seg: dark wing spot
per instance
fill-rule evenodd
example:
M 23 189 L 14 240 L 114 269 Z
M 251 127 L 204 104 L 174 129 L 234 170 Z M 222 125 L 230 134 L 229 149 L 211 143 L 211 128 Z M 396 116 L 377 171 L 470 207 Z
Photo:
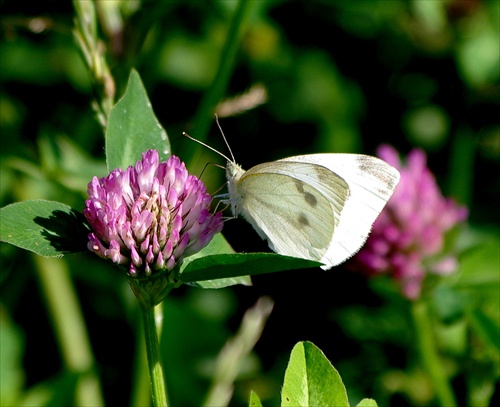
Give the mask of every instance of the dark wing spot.
M 315 207 L 317 204 L 317 200 L 315 196 L 312 194 L 307 192 L 305 193 L 304 194 L 304 198 L 307 204 L 308 204 L 313 207 Z
M 297 181 L 295 184 L 297 191 L 302 194 L 306 203 L 312 207 L 315 207 L 317 204 L 317 200 L 315 196 L 309 192 L 306 192 L 303 187 L 302 183 Z
M 309 222 L 306 215 L 304 213 L 300 213 L 297 219 L 299 225 L 302 226 L 309 226 Z

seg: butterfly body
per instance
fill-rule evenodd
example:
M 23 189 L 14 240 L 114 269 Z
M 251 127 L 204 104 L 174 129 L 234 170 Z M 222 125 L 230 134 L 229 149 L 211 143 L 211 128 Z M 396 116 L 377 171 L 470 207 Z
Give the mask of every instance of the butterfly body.
M 240 215 L 250 223 L 261 237 L 267 240 L 271 249 L 280 254 L 314 260 L 324 264 L 323 268 L 328 269 L 344 261 L 358 251 L 365 241 L 373 223 L 391 195 L 399 180 L 399 172 L 380 159 L 371 156 L 348 154 L 311 154 L 291 157 L 255 166 L 246 171 L 232 161 L 227 161 L 227 171 L 229 200 L 234 217 Z

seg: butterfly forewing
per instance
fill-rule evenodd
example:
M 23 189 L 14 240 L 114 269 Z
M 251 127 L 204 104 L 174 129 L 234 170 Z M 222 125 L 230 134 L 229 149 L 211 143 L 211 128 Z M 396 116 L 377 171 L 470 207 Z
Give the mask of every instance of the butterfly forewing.
M 339 223 L 332 237 L 330 247 L 322 260 L 329 268 L 342 262 L 356 253 L 365 242 L 373 224 L 392 194 L 399 180 L 399 172 L 388 164 L 378 158 L 364 155 L 346 154 L 314 154 L 287 158 L 279 161 L 281 162 L 306 163 L 320 165 L 341 177 L 348 184 L 350 193 L 341 213 Z
M 281 254 L 321 261 L 329 249 L 332 235 L 340 221 L 340 215 L 349 195 L 349 188 L 344 180 L 322 166 L 305 163 L 285 163 L 277 161 L 258 165 L 243 174 L 236 184 L 232 199 L 236 199 L 240 204 L 238 212 L 250 222 L 262 237 L 267 239 L 271 248 Z

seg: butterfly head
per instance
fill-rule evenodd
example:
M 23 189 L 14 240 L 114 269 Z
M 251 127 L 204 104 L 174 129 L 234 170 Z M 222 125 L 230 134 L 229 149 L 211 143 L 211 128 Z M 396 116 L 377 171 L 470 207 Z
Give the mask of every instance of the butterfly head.
M 231 205 L 231 209 L 234 216 L 236 216 L 241 213 L 241 206 L 243 198 L 239 189 L 238 186 L 240 179 L 245 172 L 241 167 L 233 161 L 228 160 L 226 164 L 226 171 L 228 192 L 229 198 L 228 200 Z

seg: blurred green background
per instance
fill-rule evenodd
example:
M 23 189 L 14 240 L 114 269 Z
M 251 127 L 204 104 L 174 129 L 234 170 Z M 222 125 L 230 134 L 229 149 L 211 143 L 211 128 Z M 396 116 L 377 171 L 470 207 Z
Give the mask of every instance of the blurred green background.
M 464 315 L 478 307 L 498 323 L 498 292 L 490 277 L 499 274 L 500 36 L 500 2 L 495 0 L 349 0 L 264 0 L 251 2 L 235 60 L 220 60 L 236 1 L 97 1 L 98 34 L 116 86 L 116 101 L 123 92 L 131 67 L 139 71 L 158 118 L 170 137 L 173 153 L 183 158 L 194 175 L 201 173 L 211 192 L 224 184 L 224 172 L 206 163 L 225 164 L 220 157 L 181 136 L 184 130 L 227 155 L 227 149 L 213 120 L 207 133 L 197 128 L 199 107 L 221 65 L 231 73 L 223 98 L 232 98 L 260 88 L 267 92 L 266 102 L 236 115 L 220 116 L 220 122 L 238 163 L 247 169 L 256 164 L 286 156 L 314 152 L 356 152 L 372 154 L 381 143 L 390 143 L 403 154 L 416 147 L 424 149 L 443 193 L 470 207 L 469 230 L 465 240 L 474 242 L 476 249 L 462 259 L 461 275 L 468 275 L 466 284 L 459 278 L 437 294 L 435 304 L 447 346 L 444 350 L 460 405 L 467 405 L 470 374 L 482 371 L 490 384 L 498 379 L 498 354 L 463 326 Z M 206 391 L 211 363 L 228 336 L 238 328 L 242 313 L 262 295 L 272 296 L 276 305 L 263 335 L 237 383 L 232 405 L 244 405 L 252 388 L 269 405 L 276 405 L 289 352 L 298 340 L 310 340 L 322 349 L 343 377 L 352 402 L 374 396 L 381 405 L 432 405 L 432 392 L 411 351 L 412 335 L 405 302 L 385 285 L 339 267 L 326 273 L 316 270 L 288 272 L 255 277 L 253 287 L 234 287 L 217 291 L 182 287 L 165 301 L 165 348 L 170 396 L 176 405 L 198 405 Z M 27 199 L 57 200 L 82 210 L 90 177 L 106 175 L 103 131 L 90 105 L 97 93 L 71 33 L 75 14 L 72 3 L 48 0 L 34 2 L 0 1 L 1 38 L 0 43 L 0 192 L 1 206 Z M 52 394 L 71 388 L 71 375 L 62 358 L 41 275 L 52 272 L 32 256 L 2 242 L 0 285 L 1 345 L 1 388 L 4 400 L 33 400 L 36 405 L 56 405 Z M 78 295 L 107 405 L 130 405 L 136 382 L 134 365 L 139 323 L 136 305 L 125 280 L 117 271 L 90 255 L 71 255 L 57 262 L 69 271 Z M 224 235 L 237 251 L 265 251 L 268 247 L 242 219 L 225 223 Z M 43 392 L 52 392 L 49 404 Z

